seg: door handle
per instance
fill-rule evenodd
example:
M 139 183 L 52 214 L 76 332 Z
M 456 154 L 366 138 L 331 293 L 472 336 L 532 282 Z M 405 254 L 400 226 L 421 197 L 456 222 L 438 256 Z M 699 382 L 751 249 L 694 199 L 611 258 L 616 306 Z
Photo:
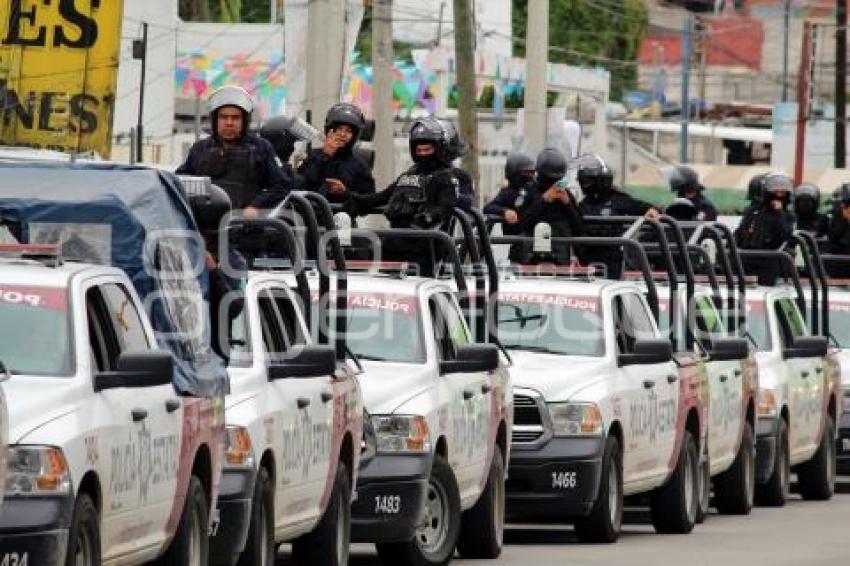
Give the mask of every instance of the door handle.
M 742 370 L 738 368 L 739 369 L 735 369 L 734 372 L 733 372 L 736 377 L 740 377 L 743 373 L 743 371 Z
M 333 400 L 333 393 L 328 391 L 323 391 L 321 394 L 321 399 L 323 403 L 327 403 Z
M 133 422 L 138 422 L 146 419 L 148 415 L 148 410 L 139 408 L 135 408 L 131 410 L 131 414 Z
M 481 387 L 481 393 L 485 395 L 491 392 L 493 388 L 492 385 L 488 384 L 483 384 Z
M 463 399 L 466 401 L 472 399 L 474 395 L 473 391 L 469 390 L 464 390 L 463 393 Z
M 165 402 L 165 408 L 168 413 L 172 413 L 180 408 L 181 405 L 179 400 L 174 399 L 170 399 Z
M 306 398 L 302 397 L 297 399 L 297 405 L 298 409 L 303 409 L 309 406 L 311 402 L 309 398 Z
M 650 389 L 655 387 L 656 383 L 654 380 L 644 380 L 643 383 L 643 387 L 646 389 Z
M 804 378 L 808 378 L 810 374 L 810 372 L 808 371 L 802 371 L 800 375 Z
M 721 383 L 725 383 L 728 379 L 728 376 L 724 374 L 722 374 L 719 378 L 719 379 Z
M 670 384 L 676 383 L 678 380 L 678 376 L 675 374 L 668 374 L 667 377 L 667 382 Z
M 823 369 L 822 367 L 818 367 L 815 369 L 816 373 L 820 374 L 823 373 Z

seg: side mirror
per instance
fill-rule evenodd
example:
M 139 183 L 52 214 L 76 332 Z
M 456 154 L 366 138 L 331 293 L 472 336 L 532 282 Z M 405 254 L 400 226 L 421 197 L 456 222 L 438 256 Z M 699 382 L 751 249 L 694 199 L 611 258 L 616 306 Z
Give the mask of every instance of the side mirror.
M 95 393 L 105 389 L 124 388 L 138 388 L 159 386 L 172 383 L 174 364 L 172 354 L 164 350 L 148 350 L 144 351 L 128 351 L 119 355 L 116 371 L 101 372 L 94 375 L 94 387 Z
M 336 354 L 334 348 L 330 346 L 308 345 L 300 345 L 292 348 L 287 354 L 286 358 L 272 362 L 268 368 L 268 380 L 274 380 L 286 378 L 309 378 L 333 375 L 336 370 Z
M 828 350 L 828 342 L 826 337 L 820 336 L 808 336 L 804 337 L 799 337 L 795 339 L 791 347 L 788 347 L 783 350 L 783 357 L 787 359 L 796 358 L 801 358 L 822 357 L 826 355 Z
M 721 361 L 730 361 L 746 359 L 749 354 L 749 347 L 746 339 L 731 337 L 729 338 L 718 338 L 713 340 L 709 349 L 710 360 Z
M 619 367 L 630 365 L 641 365 L 656 364 L 671 361 L 673 354 L 671 342 L 666 339 L 646 339 L 646 340 L 636 340 L 633 352 L 618 355 L 617 361 Z
M 459 348 L 456 355 L 456 359 L 440 362 L 440 374 L 444 375 L 456 373 L 468 373 L 489 371 L 493 371 L 499 367 L 499 350 L 497 346 L 493 344 L 475 344 Z

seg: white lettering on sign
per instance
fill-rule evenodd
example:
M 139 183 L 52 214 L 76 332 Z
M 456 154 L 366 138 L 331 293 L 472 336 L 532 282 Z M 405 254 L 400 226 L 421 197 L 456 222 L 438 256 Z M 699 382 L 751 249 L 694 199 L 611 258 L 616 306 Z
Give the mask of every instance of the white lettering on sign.
M 399 514 L 401 510 L 401 497 L 398 495 L 385 495 L 383 496 L 375 496 L 375 514 L 388 514 L 392 515 Z
M 10 552 L 12 553 L 7 553 L 2 556 L 2 560 L 0 560 L 0 566 L 28 566 L 28 553 L 22 553 Z
M 400 300 L 394 297 L 377 295 L 351 295 L 348 299 L 348 306 L 352 308 L 363 308 L 393 312 L 399 312 L 405 314 L 410 314 L 412 305 L 410 301 Z
M 504 303 L 511 304 L 533 304 L 565 307 L 577 310 L 581 310 L 597 312 L 598 308 L 598 300 L 590 297 L 579 297 L 549 294 L 517 293 L 500 293 L 499 300 Z
M 552 489 L 570 490 L 576 488 L 577 484 L 576 472 L 552 472 Z

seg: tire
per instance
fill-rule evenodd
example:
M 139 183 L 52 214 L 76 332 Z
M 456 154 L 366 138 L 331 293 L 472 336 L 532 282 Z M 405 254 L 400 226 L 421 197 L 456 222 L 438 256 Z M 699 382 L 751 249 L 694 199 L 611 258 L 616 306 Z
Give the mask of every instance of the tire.
M 492 460 L 486 485 L 476 504 L 462 515 L 460 532 L 457 546 L 460 554 L 463 558 L 480 559 L 497 559 L 502 552 L 505 518 L 505 475 L 503 459 L 500 449 L 496 447 Z
M 209 509 L 208 504 L 201 481 L 197 476 L 193 475 L 190 479 L 183 511 L 174 537 L 166 552 L 157 563 L 161 566 L 206 566 L 209 561 L 209 532 L 208 525 Z
M 275 561 L 274 520 L 274 489 L 267 468 L 261 467 L 256 480 L 254 494 L 252 502 L 251 519 L 248 536 L 245 548 L 238 560 L 238 566 L 273 566 Z
M 771 507 L 780 507 L 785 505 L 790 491 L 790 456 L 788 442 L 787 426 L 784 419 L 780 418 L 778 427 L 777 440 L 777 450 L 772 473 L 767 482 L 756 486 L 755 498 L 757 505 Z
M 698 482 L 697 493 L 698 493 L 697 506 L 697 510 L 695 518 L 695 523 L 700 524 L 704 523 L 709 512 L 711 489 L 710 462 L 709 462 L 706 449 L 706 455 L 701 460 L 698 466 L 698 474 L 697 478 Z
M 668 534 L 686 534 L 692 531 L 696 522 L 696 518 L 698 503 L 698 478 L 699 456 L 696 443 L 689 431 L 685 431 L 677 464 L 672 476 L 666 484 L 652 493 L 650 504 L 650 511 L 652 523 L 657 533 Z
M 831 416 L 827 416 L 826 426 L 823 431 L 819 447 L 811 459 L 797 467 L 799 494 L 806 500 L 812 500 L 823 501 L 831 499 L 834 492 L 836 473 L 836 450 L 833 420 Z
M 75 503 L 71 527 L 69 532 L 68 547 L 65 562 L 66 566 L 99 566 L 101 562 L 101 550 L 98 512 L 89 495 L 81 492 Z
M 750 513 L 754 504 L 755 480 L 755 452 L 753 428 L 751 424 L 745 423 L 739 449 L 735 459 L 731 467 L 714 479 L 715 504 L 719 513 L 729 515 L 746 515 Z
M 623 513 L 623 482 L 622 459 L 620 446 L 616 437 L 610 435 L 606 440 L 601 470 L 601 477 L 600 486 L 596 500 L 589 515 L 576 521 L 574 525 L 578 540 L 583 543 L 613 543 L 618 539 L 621 529 Z
M 309 566 L 346 566 L 348 562 L 351 526 L 351 489 L 349 483 L 348 470 L 343 463 L 339 461 L 332 493 L 328 505 L 319 523 L 313 531 L 302 536 L 293 541 L 292 548 L 293 560 L 295 564 Z
M 433 462 L 426 500 L 426 522 L 418 528 L 413 539 L 402 543 L 381 543 L 376 545 L 381 562 L 389 566 L 441 566 L 446 564 L 452 559 L 459 535 L 461 523 L 461 512 L 459 491 L 455 477 L 445 458 L 436 454 Z

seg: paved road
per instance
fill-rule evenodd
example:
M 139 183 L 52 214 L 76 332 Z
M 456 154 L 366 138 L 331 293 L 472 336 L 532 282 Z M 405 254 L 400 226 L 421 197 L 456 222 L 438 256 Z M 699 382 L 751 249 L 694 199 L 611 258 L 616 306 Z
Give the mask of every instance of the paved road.
M 491 562 L 455 560 L 453 565 L 544 566 L 554 565 L 585 566 L 664 566 L 678 564 L 690 566 L 753 566 L 763 564 L 773 566 L 837 566 L 850 563 L 850 477 L 831 501 L 821 503 L 805 502 L 795 497 L 785 508 L 777 509 L 756 508 L 749 517 L 728 517 L 713 515 L 688 536 L 656 535 L 642 513 L 630 513 L 620 541 L 613 545 L 582 545 L 577 543 L 569 527 L 529 526 L 511 526 L 506 534 L 506 545 L 501 559 Z M 377 566 L 379 562 L 370 547 L 357 544 L 352 555 L 351 566 Z M 285 553 L 277 566 L 291 565 Z

